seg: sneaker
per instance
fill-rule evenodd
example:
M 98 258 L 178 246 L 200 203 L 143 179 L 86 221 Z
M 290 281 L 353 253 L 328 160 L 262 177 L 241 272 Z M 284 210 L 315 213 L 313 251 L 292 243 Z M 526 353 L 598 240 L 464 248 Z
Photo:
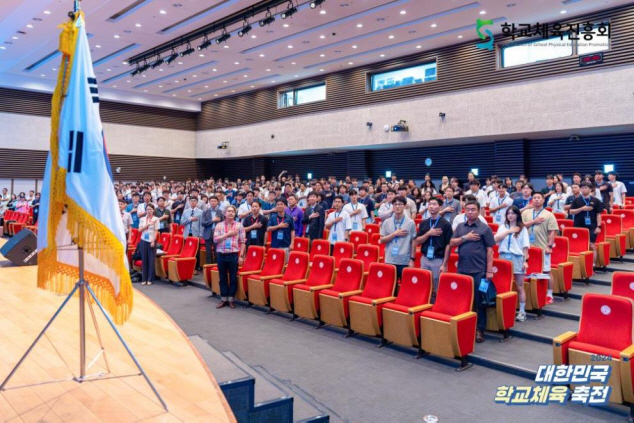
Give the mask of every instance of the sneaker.
M 549 305 L 553 304 L 554 302 L 554 300 L 552 296 L 547 296 L 546 300 L 546 304 Z
M 526 314 L 522 312 L 518 312 L 515 319 L 519 322 L 524 322 L 526 319 Z

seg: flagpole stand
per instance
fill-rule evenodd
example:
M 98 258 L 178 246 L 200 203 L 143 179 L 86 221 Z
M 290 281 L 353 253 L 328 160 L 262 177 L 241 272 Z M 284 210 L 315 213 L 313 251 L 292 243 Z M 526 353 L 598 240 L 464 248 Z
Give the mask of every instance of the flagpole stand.
M 64 381 L 73 381 L 80 383 L 103 379 L 106 374 L 86 375 L 86 348 L 85 305 L 89 300 L 88 296 L 92 297 L 112 329 L 139 371 L 139 374 L 109 377 L 107 378 L 121 378 L 131 376 L 143 376 L 166 412 L 169 411 L 166 404 L 148 376 L 145 372 L 122 336 L 90 286 L 89 282 L 84 279 L 84 250 L 78 247 L 79 280 L 58 309 L 8 375 L 0 386 L 0 392 L 10 389 L 14 389 L 48 383 Z M 79 292 L 80 358 L 80 374 L 70 379 L 65 379 L 9 388 L 5 387 L 22 364 L 73 296 L 77 291 Z M 93 365 L 97 358 L 103 353 L 107 368 L 109 368 L 96 319 L 91 304 L 89 303 L 92 317 L 101 348 L 99 355 L 89 365 Z

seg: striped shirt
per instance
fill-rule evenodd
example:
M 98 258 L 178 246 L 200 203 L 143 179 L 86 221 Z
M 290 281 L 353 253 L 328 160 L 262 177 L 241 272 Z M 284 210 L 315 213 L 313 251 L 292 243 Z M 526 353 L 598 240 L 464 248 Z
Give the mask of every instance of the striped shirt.
M 245 244 L 246 240 L 245 230 L 241 223 L 234 221 L 231 225 L 225 222 L 221 222 L 216 225 L 213 239 L 216 246 L 216 252 L 225 254 L 228 253 L 236 253 L 240 252 L 240 246 Z M 220 241 L 217 239 L 225 234 L 237 230 L 239 234 Z

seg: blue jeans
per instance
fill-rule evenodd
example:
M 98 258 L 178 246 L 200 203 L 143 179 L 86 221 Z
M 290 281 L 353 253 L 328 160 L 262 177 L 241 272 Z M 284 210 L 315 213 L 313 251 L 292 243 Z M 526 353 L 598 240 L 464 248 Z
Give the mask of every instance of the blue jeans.
M 236 253 L 223 254 L 219 253 L 217 256 L 217 262 L 219 274 L 219 282 L 222 300 L 233 300 L 237 291 L 238 255 L 240 254 Z

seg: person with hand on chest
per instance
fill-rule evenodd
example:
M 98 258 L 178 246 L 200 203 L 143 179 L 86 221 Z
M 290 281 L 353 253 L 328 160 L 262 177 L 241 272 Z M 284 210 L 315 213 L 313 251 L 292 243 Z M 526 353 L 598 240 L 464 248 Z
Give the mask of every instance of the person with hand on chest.
M 460 202 L 454 198 L 454 191 L 451 186 L 447 186 L 444 191 L 444 195 L 445 199 L 443 203 L 439 213 L 444 219 L 450 223 L 452 223 L 456 216 L 462 212 L 462 208 Z
M 268 223 L 268 218 L 260 213 L 261 209 L 260 204 L 257 200 L 253 200 L 251 204 L 251 214 L 244 218 L 243 222 L 242 222 L 246 232 L 246 238 L 247 248 L 253 245 L 256 246 L 265 246 L 266 240 L 266 235 Z
M 349 239 L 349 234 L 352 228 L 352 221 L 348 213 L 343 208 L 343 198 L 340 196 L 335 196 L 333 203 L 334 210 L 328 217 L 325 224 L 325 228 L 329 230 L 329 234 L 328 239 L 331 245 L 331 250 L 332 250 L 336 242 L 347 242 Z
M 405 208 L 407 204 L 407 200 L 402 197 L 396 197 L 393 201 L 394 212 L 389 218 L 382 223 L 380 230 L 380 237 L 379 242 L 385 245 L 385 263 L 395 265 L 397 272 L 397 279 L 400 279 L 404 268 L 411 264 L 411 256 L 413 258 L 412 241 L 416 234 L 416 229 L 414 221 L 407 216 L 405 212 Z
M 314 239 L 322 239 L 325 226 L 325 209 L 318 203 L 319 195 L 316 191 L 313 191 L 308 194 L 308 205 L 304 214 L 303 222 L 306 226 L 306 236 L 308 237 L 311 244 Z
M 596 259 L 596 239 L 601 230 L 603 204 L 601 199 L 592 196 L 593 188 L 592 184 L 586 181 L 581 183 L 581 195 L 574 199 L 570 208 L 570 213 L 573 217 L 574 221 L 574 227 L 589 229 L 590 243 L 590 247 L 594 250 L 595 261 Z
M 213 233 L 217 224 L 223 220 L 223 213 L 220 209 L 218 199 L 215 195 L 209 198 L 209 207 L 203 212 L 201 224 L 203 228 L 203 234 L 202 236 L 205 242 L 206 254 L 206 264 L 211 264 L 213 259 L 214 251 Z
M 498 195 L 491 200 L 489 211 L 494 217 L 494 223 L 499 225 L 505 222 L 507 208 L 513 205 L 513 201 L 510 197 L 507 192 L 507 188 L 502 182 L 498 186 L 497 191 Z
M 267 231 L 272 232 L 271 248 L 279 248 L 285 250 L 285 260 L 287 260 L 289 253 L 292 249 L 295 235 L 294 223 L 292 218 L 285 212 L 287 205 L 286 200 L 282 198 L 278 198 L 276 204 L 276 213 L 271 214 Z
M 197 197 L 193 197 L 189 200 L 190 208 L 185 211 L 182 216 L 180 225 L 185 227 L 184 228 L 183 234 L 185 238 L 193 236 L 198 237 L 202 235 L 202 230 L 201 219 L 203 213 L 201 209 L 197 207 L 198 200 Z
M 350 217 L 352 225 L 351 230 L 356 231 L 361 231 L 365 230 L 365 226 L 366 222 L 368 216 L 366 207 L 358 202 L 358 195 L 356 190 L 350 190 L 350 203 L 343 206 L 343 210 L 348 213 Z
M 295 236 L 301 237 L 303 234 L 303 220 L 304 214 L 303 210 L 299 207 L 297 205 L 298 202 L 296 194 L 289 194 L 287 201 L 288 202 L 288 206 L 285 211 L 293 220 L 294 224 Z
M 238 269 L 244 262 L 246 238 L 244 229 L 241 223 L 235 221 L 237 211 L 235 206 L 227 206 L 224 211 L 225 215 L 225 220 L 216 224 L 213 238 L 216 248 L 219 277 L 219 282 L 221 293 L 221 301 L 215 308 L 222 308 L 229 304 L 230 309 L 235 309 L 234 298 L 237 291 L 238 282 L 237 277 Z

